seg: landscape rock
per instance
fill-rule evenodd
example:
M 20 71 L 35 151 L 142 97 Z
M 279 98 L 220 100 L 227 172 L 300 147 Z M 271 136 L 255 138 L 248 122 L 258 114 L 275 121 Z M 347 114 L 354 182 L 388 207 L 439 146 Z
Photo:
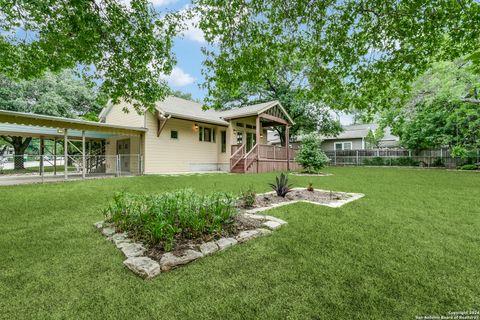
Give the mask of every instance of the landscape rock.
M 274 221 L 267 221 L 262 224 L 262 225 L 268 228 L 268 229 L 273 230 L 279 229 L 282 225 L 281 223 Z
M 116 233 L 115 229 L 112 227 L 107 227 L 102 229 L 102 234 L 106 236 L 106 237 L 110 237 Z
M 185 250 L 179 255 L 175 255 L 169 252 L 163 255 L 160 261 L 160 267 L 162 271 L 167 271 L 172 269 L 180 265 L 183 265 L 202 257 L 203 257 L 203 254 L 197 251 L 193 250 Z
M 115 244 L 118 248 L 120 244 L 125 243 L 129 243 L 132 241 L 127 238 L 127 233 L 123 232 L 125 233 L 117 233 L 112 236 L 111 239 Z
M 236 240 L 233 238 L 222 238 L 218 240 L 217 239 L 216 243 L 221 251 L 222 250 L 223 250 L 236 244 L 237 244 L 237 240 Z
M 118 246 L 127 258 L 136 257 L 142 256 L 144 254 L 145 250 L 144 246 L 142 244 L 134 243 L 122 243 L 118 245 Z
M 213 241 L 209 241 L 211 242 L 202 243 L 204 244 L 200 245 L 200 250 L 203 255 L 210 255 L 214 253 L 219 250 L 219 248 L 217 244 Z
M 258 228 L 254 230 L 257 230 L 260 234 L 261 235 L 268 235 L 272 233 L 272 231 L 268 229 L 262 228 Z
M 143 278 L 151 278 L 157 276 L 161 272 L 159 263 L 147 257 L 131 257 L 123 262 L 125 266 L 135 273 Z
M 100 230 L 101 229 L 102 229 L 104 225 L 104 221 L 99 221 L 95 223 L 94 224 L 94 225 L 96 228 Z
M 261 235 L 261 232 L 256 229 L 252 230 L 248 230 L 240 232 L 235 238 L 239 243 L 244 242 L 252 239 L 257 237 Z

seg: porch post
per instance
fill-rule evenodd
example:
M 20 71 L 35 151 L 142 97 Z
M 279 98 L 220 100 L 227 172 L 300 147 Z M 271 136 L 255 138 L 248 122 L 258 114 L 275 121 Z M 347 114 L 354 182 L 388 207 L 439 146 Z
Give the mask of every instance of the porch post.
M 82 179 L 85 179 L 86 175 L 86 145 L 85 136 L 85 132 L 86 131 L 82 130 Z
M 290 169 L 289 149 L 289 126 L 287 125 L 285 125 L 285 145 L 286 149 L 287 167 L 287 171 L 291 170 Z
M 261 134 L 261 125 L 260 116 L 257 116 L 256 121 L 256 144 L 260 144 Z
M 68 179 L 68 129 L 65 128 L 64 131 L 64 179 Z

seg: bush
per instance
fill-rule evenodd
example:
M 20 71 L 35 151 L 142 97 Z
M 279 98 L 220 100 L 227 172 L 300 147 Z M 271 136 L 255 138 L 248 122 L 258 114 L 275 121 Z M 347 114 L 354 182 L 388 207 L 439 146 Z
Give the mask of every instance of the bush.
M 313 133 L 302 136 L 302 143 L 299 151 L 296 157 L 296 161 L 303 167 L 303 171 L 310 173 L 316 173 L 321 169 L 327 164 L 329 160 L 325 153 L 320 149 L 321 139 L 317 133 Z
M 113 201 L 104 212 L 107 221 L 113 222 L 119 232 L 127 231 L 133 237 L 152 245 L 160 245 L 165 251 L 169 251 L 173 248 L 174 238 L 178 235 L 185 238 L 193 238 L 205 235 L 214 235 L 220 233 L 225 224 L 232 223 L 237 213 L 235 206 L 236 199 L 228 193 L 217 192 L 206 195 L 199 195 L 188 189 L 156 195 L 137 195 L 126 193 L 116 193 Z
M 254 205 L 256 201 L 256 194 L 254 190 L 250 187 L 245 191 L 242 192 L 240 196 L 240 206 L 244 208 L 252 208 Z
M 364 159 L 364 164 L 367 165 L 377 166 L 381 166 L 385 165 L 384 161 L 382 157 L 375 157 L 368 159 L 369 158 Z
M 477 165 L 473 164 L 467 164 L 460 166 L 459 169 L 462 170 L 477 170 L 479 167 Z
M 401 157 L 397 158 L 393 158 L 391 161 L 391 164 L 397 166 L 419 166 L 419 162 L 409 157 Z

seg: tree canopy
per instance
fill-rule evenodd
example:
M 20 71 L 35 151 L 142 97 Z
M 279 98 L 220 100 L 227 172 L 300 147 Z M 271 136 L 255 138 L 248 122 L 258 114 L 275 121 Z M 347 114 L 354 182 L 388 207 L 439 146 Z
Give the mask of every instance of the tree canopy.
M 41 78 L 16 82 L 0 75 L 0 109 L 5 110 L 42 114 L 72 118 L 81 117 L 90 120 L 98 120 L 98 114 L 103 106 L 102 101 L 104 99 L 99 99 L 97 91 L 82 80 L 77 78 L 69 71 L 65 71 L 59 74 L 47 73 Z M 2 135 L 0 138 L 0 145 L 2 140 L 13 146 L 15 155 L 23 155 L 32 141 L 32 137 L 12 136 L 6 136 Z M 15 163 L 15 169 L 23 169 L 23 157 L 19 157 Z
M 437 62 L 431 68 L 412 83 L 412 91 L 397 107 L 387 111 L 384 116 L 384 120 L 392 126 L 393 133 L 399 136 L 402 144 L 406 147 L 413 149 L 424 149 L 448 146 L 469 149 L 480 148 L 480 108 L 478 104 L 470 102 L 479 99 L 480 79 L 480 74 L 475 73 L 470 64 L 462 59 L 452 62 Z
M 408 90 L 409 82 L 424 71 L 433 61 L 450 59 L 477 50 L 479 38 L 480 4 L 473 0 L 434 0 L 430 1 L 382 0 L 365 1 L 351 0 L 334 0 L 317 2 L 273 0 L 232 0 L 227 2 L 218 0 L 195 0 L 196 8 L 201 16 L 200 25 L 208 41 L 216 46 L 212 49 L 205 49 L 205 87 L 208 91 L 207 103 L 219 107 L 224 96 L 236 96 L 244 85 L 263 87 L 270 82 L 279 83 L 278 69 L 285 69 L 289 74 L 289 78 L 302 83 L 300 94 L 312 101 L 320 101 L 335 109 L 347 109 L 351 108 L 375 110 L 395 104 L 396 95 Z
M 169 74 L 175 61 L 171 50 L 173 43 L 173 35 L 177 32 L 175 20 L 171 14 L 160 15 L 147 0 L 131 0 L 127 1 L 109 0 L 80 1 L 72 0 L 58 1 L 54 0 L 34 1 L 23 0 L 19 1 L 7 0 L 0 0 L 0 73 L 11 79 L 28 79 L 39 78 L 47 71 L 57 72 L 64 69 L 77 67 L 80 74 L 90 80 L 101 79 L 101 91 L 115 102 L 122 97 L 128 102 L 132 102 L 137 109 L 152 107 L 156 101 L 166 96 L 169 90 L 165 81 L 160 78 L 160 74 Z

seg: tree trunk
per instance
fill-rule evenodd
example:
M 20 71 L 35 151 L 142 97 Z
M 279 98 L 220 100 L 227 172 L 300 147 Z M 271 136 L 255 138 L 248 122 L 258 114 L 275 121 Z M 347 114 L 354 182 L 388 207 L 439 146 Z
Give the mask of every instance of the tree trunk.
M 24 162 L 24 154 L 32 139 L 31 137 L 28 137 L 23 140 L 23 137 L 17 136 L 2 136 L 1 138 L 6 142 L 12 145 L 14 149 L 14 169 L 17 170 L 21 170 L 25 169 Z

